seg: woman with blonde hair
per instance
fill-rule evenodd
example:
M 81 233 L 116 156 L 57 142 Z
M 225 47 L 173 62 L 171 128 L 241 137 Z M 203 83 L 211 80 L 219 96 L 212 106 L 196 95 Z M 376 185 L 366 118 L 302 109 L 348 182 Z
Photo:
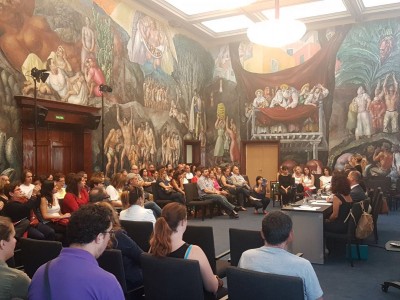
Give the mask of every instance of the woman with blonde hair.
M 206 256 L 201 248 L 195 245 L 190 245 L 183 241 L 183 235 L 187 226 L 187 211 L 184 205 L 177 203 L 168 203 L 162 210 L 161 217 L 156 222 L 152 236 L 150 240 L 150 254 L 160 257 L 171 257 L 195 260 L 199 262 L 202 279 L 205 290 L 212 293 L 217 293 L 218 287 L 222 287 L 223 283 L 218 277 L 214 275 L 210 265 Z

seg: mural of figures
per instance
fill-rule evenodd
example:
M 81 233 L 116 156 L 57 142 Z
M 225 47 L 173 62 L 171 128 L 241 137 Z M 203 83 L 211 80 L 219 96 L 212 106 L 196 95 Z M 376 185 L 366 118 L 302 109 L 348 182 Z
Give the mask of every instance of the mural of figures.
M 388 81 L 390 74 L 387 74 L 383 85 L 384 96 L 385 100 L 386 110 L 384 117 L 383 132 L 392 133 L 398 133 L 398 112 L 397 112 L 399 100 L 398 89 L 398 83 L 393 72 L 391 76 L 393 83 L 390 85 L 388 85 Z
M 371 137 L 371 123 L 369 111 L 369 108 L 371 101 L 369 96 L 361 85 L 357 90 L 357 95 L 354 99 L 355 104 L 357 108 L 357 123 L 355 133 L 356 141 L 360 138 L 366 136 L 367 138 Z
M 91 24 L 89 17 L 85 16 L 85 24 L 82 28 L 81 37 L 82 37 L 81 42 L 82 40 L 81 61 L 81 71 L 84 72 L 85 70 L 85 65 L 86 59 L 90 57 L 90 56 L 94 56 L 95 46 L 95 36 L 94 32 L 90 26 Z
M 217 107 L 217 119 L 214 125 L 214 126 L 217 131 L 217 137 L 215 143 L 214 152 L 215 164 L 219 164 L 222 163 L 224 154 L 225 136 L 225 126 L 226 128 L 225 119 L 225 107 L 223 103 L 219 103 Z
M 118 155 L 120 151 L 121 148 L 123 148 L 122 133 L 120 129 L 111 129 L 109 132 L 104 144 L 104 153 L 106 153 L 107 161 L 105 173 L 105 176 L 110 176 L 111 178 L 111 174 L 113 174 L 117 173 L 118 163 Z M 112 171 L 113 173 L 110 172 Z
M 198 139 L 200 128 L 200 127 L 204 126 L 202 122 L 202 114 L 204 114 L 202 101 L 196 89 L 195 88 L 194 93 L 194 94 L 192 98 L 190 109 L 189 120 L 189 130 L 193 135 L 195 139 Z
M 225 122 L 226 126 L 226 131 L 229 135 L 231 141 L 230 144 L 230 158 L 232 163 L 235 164 L 235 163 L 239 163 L 240 159 L 240 151 L 239 147 L 238 134 L 236 124 L 235 124 L 233 119 L 229 119 L 228 115 Z
M 383 131 L 383 121 L 386 110 L 386 105 L 383 98 L 384 94 L 384 90 L 381 86 L 381 81 L 379 80 L 375 90 L 375 95 L 373 100 L 370 105 L 370 111 L 372 123 L 372 128 L 374 133 L 378 133 Z
M 123 146 L 122 151 L 120 157 L 120 165 L 122 170 L 124 167 L 124 161 L 125 157 L 129 159 L 129 154 L 131 150 L 132 145 L 135 140 L 135 127 L 133 117 L 133 111 L 131 107 L 130 112 L 130 117 L 129 122 L 126 117 L 121 118 L 120 107 L 121 106 L 117 105 L 117 114 L 116 118 L 122 134 L 123 142 Z

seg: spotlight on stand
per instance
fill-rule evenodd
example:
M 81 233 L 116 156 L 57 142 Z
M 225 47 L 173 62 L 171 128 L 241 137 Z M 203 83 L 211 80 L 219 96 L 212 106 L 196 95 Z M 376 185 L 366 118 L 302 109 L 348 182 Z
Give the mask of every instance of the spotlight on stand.
M 45 82 L 49 76 L 49 74 L 46 69 L 42 70 L 40 70 L 35 67 L 31 70 L 31 76 L 38 82 L 40 81 Z
M 102 92 L 112 92 L 112 88 L 110 86 L 103 84 L 102 83 L 99 87 L 99 90 Z

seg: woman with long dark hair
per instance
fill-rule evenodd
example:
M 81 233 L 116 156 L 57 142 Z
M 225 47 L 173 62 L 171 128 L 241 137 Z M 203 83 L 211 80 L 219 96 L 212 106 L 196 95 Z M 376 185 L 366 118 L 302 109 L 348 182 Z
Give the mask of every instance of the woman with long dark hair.
M 266 196 L 267 190 L 267 181 L 261 176 L 257 176 L 256 179 L 256 183 L 253 188 L 251 192 L 252 198 L 251 202 L 254 208 L 254 214 L 258 214 L 258 210 L 262 207 L 262 212 L 263 214 L 267 214 L 267 213 L 266 209 L 269 204 L 271 200 Z
M 209 292 L 216 293 L 219 286 L 223 286 L 221 282 L 213 273 L 207 258 L 205 254 L 201 248 L 195 245 L 190 245 L 183 241 L 183 235 L 187 226 L 187 211 L 186 207 L 178 203 L 168 203 L 162 210 L 162 215 L 156 222 L 152 236 L 150 240 L 150 254 L 160 257 L 170 257 L 196 260 L 199 262 L 201 274 L 203 281 L 204 288 Z
M 83 176 L 78 174 L 74 174 L 67 182 L 66 194 L 63 201 L 61 209 L 63 213 L 71 213 L 79 209 L 83 205 L 87 204 L 89 200 L 89 196 L 85 186 L 86 181 Z

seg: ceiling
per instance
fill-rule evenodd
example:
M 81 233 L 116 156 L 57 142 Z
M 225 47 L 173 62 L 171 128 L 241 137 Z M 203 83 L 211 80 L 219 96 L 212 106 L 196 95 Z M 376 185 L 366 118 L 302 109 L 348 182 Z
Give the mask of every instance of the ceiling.
M 223 2 L 228 3 L 235 0 L 197 0 L 190 6 L 185 6 L 190 0 L 135 0 L 146 8 L 160 15 L 168 21 L 169 26 L 186 30 L 199 40 L 210 45 L 217 45 L 245 39 L 247 27 L 252 23 L 262 21 L 274 16 L 275 0 L 253 0 L 253 3 L 246 6 L 228 9 L 212 9 L 212 4 Z M 280 0 L 280 17 L 287 15 L 302 21 L 306 24 L 308 30 L 314 30 L 339 25 L 357 23 L 400 16 L 400 1 L 388 0 Z M 179 1 L 184 4 L 173 5 L 174 1 Z

